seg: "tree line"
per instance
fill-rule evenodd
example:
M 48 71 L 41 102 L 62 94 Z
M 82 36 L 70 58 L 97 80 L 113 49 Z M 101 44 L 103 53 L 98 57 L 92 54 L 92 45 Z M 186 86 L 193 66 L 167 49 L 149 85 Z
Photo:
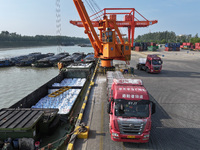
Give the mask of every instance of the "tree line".
M 143 35 L 139 35 L 135 40 L 135 42 L 153 42 L 161 44 L 170 43 L 181 43 L 186 42 L 190 43 L 189 42 L 194 44 L 195 43 L 200 43 L 200 39 L 197 33 L 193 38 L 191 34 L 187 35 L 176 35 L 175 32 L 171 31 L 172 32 L 166 31 L 162 32 L 160 32 L 148 33 Z
M 66 45 L 83 44 L 89 44 L 90 42 L 88 38 L 68 37 L 69 36 L 50 36 L 44 35 L 28 36 L 24 35 L 23 37 L 22 35 L 15 33 L 17 32 L 11 33 L 10 33 L 7 31 L 2 31 L 0 34 L 0 48 L 18 47 L 41 46 L 48 46 L 61 45 L 68 46 Z

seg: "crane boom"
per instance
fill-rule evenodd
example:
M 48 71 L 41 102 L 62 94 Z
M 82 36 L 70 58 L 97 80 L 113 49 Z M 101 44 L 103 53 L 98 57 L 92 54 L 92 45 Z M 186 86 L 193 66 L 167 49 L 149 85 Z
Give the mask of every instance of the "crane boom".
M 83 25 L 85 29 L 85 34 L 87 34 L 92 45 L 95 51 L 95 57 L 97 57 L 100 52 L 101 50 L 102 52 L 102 48 L 101 43 L 96 32 L 87 12 L 82 1 L 83 0 L 73 0 L 80 17 Z

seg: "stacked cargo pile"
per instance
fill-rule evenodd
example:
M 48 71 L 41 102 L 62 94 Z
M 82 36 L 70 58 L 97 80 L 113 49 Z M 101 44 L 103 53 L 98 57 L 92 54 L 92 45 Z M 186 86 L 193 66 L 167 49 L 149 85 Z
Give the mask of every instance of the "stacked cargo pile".
M 138 43 L 137 41 L 135 44 L 134 42 L 135 51 L 147 51 L 148 50 L 148 46 L 150 46 L 150 43 L 146 42 Z
M 124 79 L 124 77 L 122 73 L 123 72 L 118 71 L 112 72 L 114 71 L 108 71 L 106 72 L 107 86 L 107 90 L 108 94 L 107 92 L 108 98 L 109 100 L 112 95 L 110 94 L 111 90 L 112 82 L 113 84 L 113 79 Z
M 148 47 L 149 43 L 143 42 L 142 44 L 141 42 L 141 47 L 142 51 L 147 51 L 148 49 Z
M 148 51 L 156 51 L 157 49 L 156 43 L 152 42 L 151 42 L 149 47 L 148 45 Z
M 180 43 L 166 43 L 165 46 L 165 51 L 180 51 Z
M 194 45 L 191 43 L 184 43 L 179 47 L 182 49 L 194 49 Z
M 195 50 L 200 50 L 200 43 L 195 43 Z
M 135 50 L 136 51 L 142 51 L 141 46 L 141 44 L 137 42 L 135 44 L 134 42 Z
M 81 89 L 76 88 L 74 89 L 72 88 L 62 93 L 57 96 L 53 97 L 51 97 L 48 95 L 40 99 L 36 105 L 32 106 L 32 108 L 46 108 L 59 109 L 58 115 L 59 114 L 68 114 L 75 103 L 76 100 L 81 90 Z M 58 86 L 58 89 L 51 89 L 49 90 L 49 94 L 54 93 L 52 92 L 58 91 L 60 87 L 72 86 L 73 87 L 83 87 L 86 81 L 86 78 L 66 78 L 68 79 L 64 79 L 61 83 L 55 83 L 51 86 L 57 88 Z

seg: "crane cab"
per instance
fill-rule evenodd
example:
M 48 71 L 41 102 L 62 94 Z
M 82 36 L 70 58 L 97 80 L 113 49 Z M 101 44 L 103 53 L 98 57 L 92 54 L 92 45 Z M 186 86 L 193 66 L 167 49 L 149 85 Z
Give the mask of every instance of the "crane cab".
M 126 57 L 124 60 L 130 60 L 131 48 L 129 43 L 125 44 L 118 44 L 117 41 L 115 31 L 109 30 L 105 31 L 103 31 L 102 34 L 103 51 L 103 57 L 108 58 L 116 58 L 118 57 L 120 61 L 123 55 Z
M 110 30 L 102 32 L 102 36 L 103 50 L 103 57 L 108 57 L 106 58 L 115 57 L 116 50 L 115 45 L 115 32 Z

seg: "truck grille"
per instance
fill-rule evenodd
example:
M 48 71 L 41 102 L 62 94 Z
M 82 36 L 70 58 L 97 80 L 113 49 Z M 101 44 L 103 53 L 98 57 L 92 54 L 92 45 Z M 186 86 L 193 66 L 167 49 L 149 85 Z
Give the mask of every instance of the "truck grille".
M 153 66 L 154 70 L 159 70 L 161 68 L 159 67 L 154 67 Z
M 138 135 L 142 134 L 143 131 L 146 123 L 144 122 L 136 122 L 138 123 L 134 122 L 124 121 L 125 122 L 119 121 L 118 121 L 120 133 L 123 134 L 127 134 Z

